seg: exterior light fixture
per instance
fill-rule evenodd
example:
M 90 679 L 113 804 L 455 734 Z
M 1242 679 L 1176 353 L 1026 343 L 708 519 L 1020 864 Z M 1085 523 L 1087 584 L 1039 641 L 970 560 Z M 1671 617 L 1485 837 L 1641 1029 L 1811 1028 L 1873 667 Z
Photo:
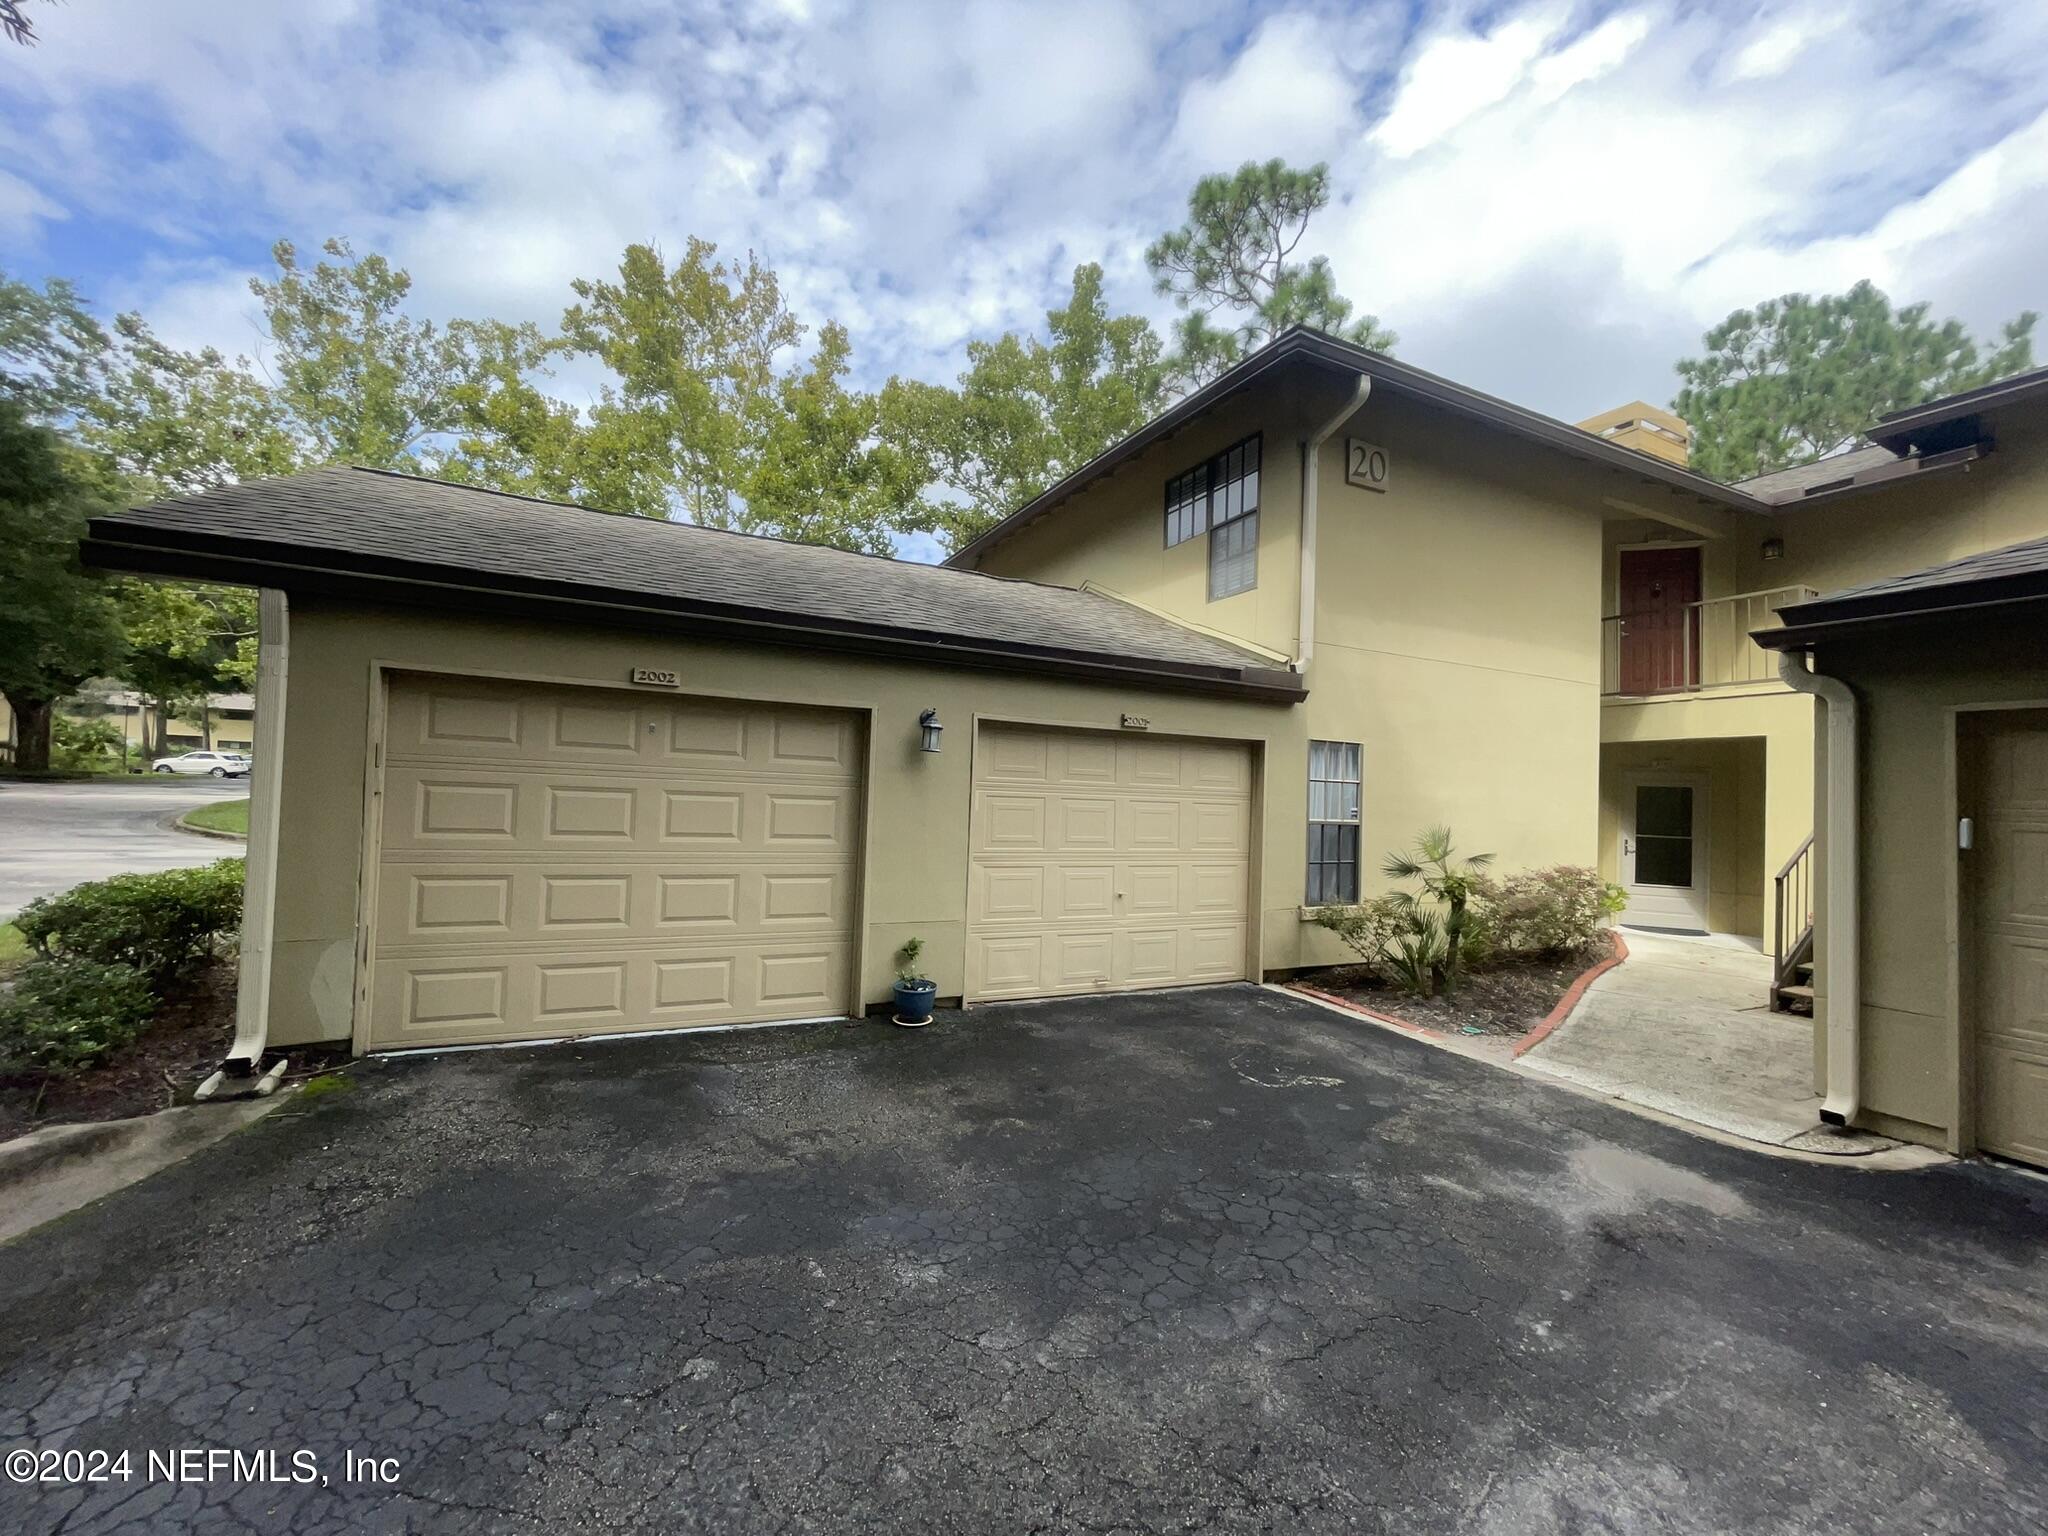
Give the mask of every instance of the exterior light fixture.
M 1782 559 L 1785 552 L 1784 540 L 1778 537 L 1770 537 L 1761 542 L 1760 554 L 1762 559 L 1768 561 Z
M 943 727 L 938 718 L 938 711 L 934 708 L 925 708 L 919 718 L 921 750 L 928 753 L 937 753 L 941 750 L 940 738 Z

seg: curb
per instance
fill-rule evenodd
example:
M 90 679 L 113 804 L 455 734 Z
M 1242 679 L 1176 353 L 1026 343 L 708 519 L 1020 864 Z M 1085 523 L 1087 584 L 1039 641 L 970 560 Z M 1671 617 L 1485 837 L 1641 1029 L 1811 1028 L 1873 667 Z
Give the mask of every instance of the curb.
M 1433 1029 L 1371 1010 L 1347 998 L 1306 985 L 1292 982 L 1279 983 L 1282 988 L 1344 1010 L 1372 1021 L 1428 1040 L 1447 1041 L 1452 1038 L 1445 1032 Z
M 174 1106 L 151 1114 L 114 1121 L 78 1122 L 40 1128 L 0 1145 L 0 1190 L 6 1197 L 0 1208 L 0 1245 L 170 1166 L 280 1108 L 293 1094 L 282 1091 L 264 1098 L 213 1105 Z
M 1629 951 L 1619 929 L 1611 929 L 1613 953 L 1584 972 L 1575 980 L 1548 1015 L 1516 1044 L 1512 1053 L 1515 1060 L 1544 1041 L 1577 1005 L 1593 982 L 1628 958 Z
M 244 835 L 222 830 L 206 828 L 189 824 L 184 818 L 192 812 L 185 812 L 169 818 L 166 824 L 173 830 L 200 837 L 242 843 L 246 843 L 248 838 Z

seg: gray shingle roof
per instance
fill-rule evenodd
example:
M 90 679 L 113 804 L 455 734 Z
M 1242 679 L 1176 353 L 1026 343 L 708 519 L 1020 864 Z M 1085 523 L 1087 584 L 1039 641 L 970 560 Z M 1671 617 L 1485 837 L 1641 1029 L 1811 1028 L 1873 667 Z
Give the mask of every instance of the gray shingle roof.
M 2048 537 L 1987 551 L 1889 578 L 1825 593 L 1800 608 L 1829 608 L 1873 598 L 1898 596 L 1967 584 L 2048 573 Z
M 1735 482 L 1735 488 L 1766 502 L 1796 501 L 1808 489 L 1842 480 L 1864 471 L 1895 462 L 1899 456 L 1887 448 L 1871 445 L 1850 450 L 1821 460 L 1776 471 Z
M 596 601 L 644 595 L 686 610 L 740 608 L 864 632 L 892 632 L 917 641 L 955 640 L 979 646 L 1075 652 L 1117 660 L 1271 674 L 1272 660 L 1096 593 L 612 513 L 446 482 L 352 467 L 332 467 L 217 489 L 94 519 L 91 538 L 108 548 L 141 544 L 205 555 L 231 542 L 254 558 L 275 557 L 318 568 L 359 570 L 386 561 L 440 569 L 468 581 L 550 582 L 588 590 Z

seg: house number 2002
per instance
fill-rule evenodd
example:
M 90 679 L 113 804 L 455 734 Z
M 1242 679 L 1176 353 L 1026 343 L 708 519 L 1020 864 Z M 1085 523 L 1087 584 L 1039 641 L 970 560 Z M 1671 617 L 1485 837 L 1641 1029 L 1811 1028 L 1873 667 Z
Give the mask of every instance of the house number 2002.
M 1349 484 L 1376 491 L 1385 491 L 1388 487 L 1389 463 L 1386 451 L 1375 445 L 1356 439 L 1347 439 L 1346 479 Z

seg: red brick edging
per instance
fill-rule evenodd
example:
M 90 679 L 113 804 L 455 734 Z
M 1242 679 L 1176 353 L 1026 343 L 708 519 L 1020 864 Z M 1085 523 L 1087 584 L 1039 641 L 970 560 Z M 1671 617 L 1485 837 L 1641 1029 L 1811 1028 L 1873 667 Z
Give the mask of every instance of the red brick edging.
M 1613 951 L 1609 957 L 1595 964 L 1580 975 L 1546 1017 L 1516 1044 L 1513 1054 L 1517 1059 L 1541 1042 L 1557 1027 L 1579 1002 L 1593 981 L 1628 958 L 1628 950 L 1619 929 L 1610 930 Z

